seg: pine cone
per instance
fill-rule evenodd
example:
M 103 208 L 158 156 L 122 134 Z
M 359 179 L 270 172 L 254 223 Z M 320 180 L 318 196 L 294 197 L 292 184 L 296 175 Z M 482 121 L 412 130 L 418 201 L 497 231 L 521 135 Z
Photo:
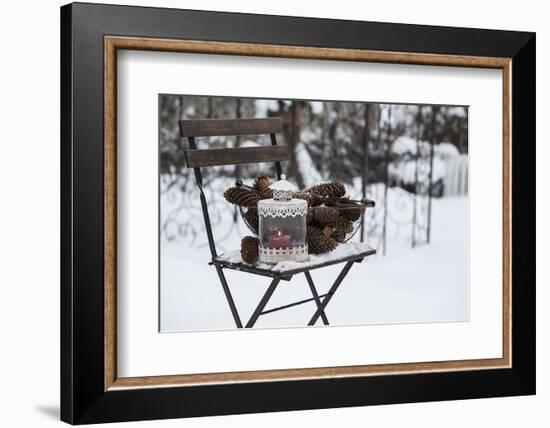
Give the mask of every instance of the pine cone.
M 338 219 L 338 212 L 334 207 L 317 206 L 312 209 L 312 221 L 316 223 L 316 224 L 320 226 L 335 225 Z
M 265 176 L 258 176 L 255 180 L 253 186 L 253 188 L 263 193 L 268 197 L 272 197 L 273 192 L 271 188 L 269 186 L 272 184 L 269 179 Z
M 330 237 L 328 237 L 324 234 L 322 230 L 314 226 L 308 226 L 307 231 L 307 237 L 308 249 L 309 253 L 314 254 L 320 254 L 329 252 L 335 249 L 337 245 L 336 241 Z
M 332 238 L 339 242 L 344 242 L 346 237 L 349 233 L 353 232 L 353 222 L 350 221 L 340 216 L 337 221 L 333 231 Z
M 339 204 L 340 203 L 344 205 L 338 209 L 340 215 L 344 218 L 353 222 L 360 218 L 364 211 L 364 207 L 361 205 L 350 201 L 349 198 L 344 197 L 339 200 Z
M 244 213 L 244 218 L 247 222 L 249 226 L 253 229 L 256 234 L 258 234 L 259 227 L 259 223 L 258 210 L 255 208 L 248 208 Z
M 240 187 L 231 187 L 224 192 L 224 196 L 227 201 L 233 204 L 243 207 L 256 207 L 259 200 L 260 200 L 260 196 L 254 192 Z
M 293 195 L 294 198 L 305 200 L 308 202 L 308 206 L 311 207 L 322 205 L 324 201 L 324 198 L 318 195 L 311 193 L 303 191 L 299 191 L 301 192 L 294 192 Z
M 345 242 L 346 235 L 347 235 L 343 230 L 339 229 L 334 229 L 332 234 L 331 237 L 332 238 L 336 241 L 341 243 Z
M 350 221 L 341 217 L 339 217 L 337 222 L 335 228 L 343 230 L 346 233 L 351 233 L 353 230 L 353 222 Z
M 324 197 L 332 198 L 336 198 L 343 197 L 346 192 L 344 185 L 340 183 L 336 182 L 331 182 L 327 183 L 323 183 L 312 186 L 305 191 Z
M 241 241 L 241 257 L 244 262 L 250 264 L 255 264 L 258 258 L 259 252 L 259 242 L 258 238 L 251 236 L 245 236 Z

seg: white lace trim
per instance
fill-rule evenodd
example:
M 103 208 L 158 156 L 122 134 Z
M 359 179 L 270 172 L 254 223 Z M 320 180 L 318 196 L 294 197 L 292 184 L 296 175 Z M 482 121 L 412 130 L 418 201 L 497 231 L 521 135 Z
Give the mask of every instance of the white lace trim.
M 279 217 L 285 218 L 288 217 L 307 216 L 307 204 L 297 206 L 289 206 L 285 205 L 277 206 L 265 206 L 259 205 L 258 207 L 260 216 L 267 217 L 269 216 L 274 218 Z
M 273 199 L 279 201 L 289 201 L 291 200 L 293 195 L 293 191 L 289 190 L 273 190 Z
M 278 248 L 278 249 L 260 246 L 259 251 L 259 259 L 261 262 L 272 263 L 278 263 L 282 261 L 304 261 L 308 259 L 308 248 L 307 244 L 302 246 L 298 246 L 287 248 Z

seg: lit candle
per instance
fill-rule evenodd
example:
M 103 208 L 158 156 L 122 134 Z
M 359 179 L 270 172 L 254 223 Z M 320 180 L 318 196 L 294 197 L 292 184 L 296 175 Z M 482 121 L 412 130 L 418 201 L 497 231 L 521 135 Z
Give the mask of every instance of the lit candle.
M 285 235 L 279 230 L 277 233 L 268 237 L 268 246 L 271 248 L 277 249 L 286 248 L 290 248 L 291 246 L 291 236 L 289 235 Z

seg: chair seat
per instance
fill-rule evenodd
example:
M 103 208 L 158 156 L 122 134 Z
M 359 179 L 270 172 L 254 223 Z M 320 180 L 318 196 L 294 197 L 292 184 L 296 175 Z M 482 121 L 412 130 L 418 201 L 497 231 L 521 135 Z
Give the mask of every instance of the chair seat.
M 360 262 L 366 257 L 373 255 L 377 252 L 365 243 L 357 243 L 349 242 L 347 243 L 339 244 L 336 249 L 328 253 L 317 255 L 310 255 L 309 260 L 302 262 L 293 262 L 291 261 L 283 262 L 273 265 L 259 262 L 253 265 L 243 262 L 241 258 L 239 250 L 229 252 L 218 256 L 212 260 L 212 264 L 221 266 L 231 269 L 284 280 L 290 280 L 293 275 L 332 265 L 351 261 Z

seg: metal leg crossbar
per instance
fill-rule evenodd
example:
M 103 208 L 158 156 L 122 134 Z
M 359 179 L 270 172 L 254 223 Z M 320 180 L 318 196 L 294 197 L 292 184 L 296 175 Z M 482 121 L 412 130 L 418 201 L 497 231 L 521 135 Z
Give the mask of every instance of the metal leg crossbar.
M 329 325 L 328 317 L 326 316 L 325 309 L 353 265 L 357 261 L 348 261 L 329 290 L 326 294 L 319 295 L 309 271 L 304 272 L 313 297 L 273 308 L 265 310 L 267 304 L 271 298 L 280 281 L 280 278 L 274 278 L 267 289 L 246 325 L 245 328 L 252 328 L 260 316 L 314 301 L 317 307 L 316 311 L 310 320 L 307 326 L 313 326 L 320 317 L 325 325 Z M 228 302 L 237 327 L 242 329 L 242 324 L 226 282 L 222 281 Z M 218 265 L 217 268 L 221 269 Z
M 237 310 L 235 304 L 222 268 L 220 266 L 216 266 L 216 268 L 222 287 L 230 308 L 232 314 L 236 324 L 237 328 L 242 328 L 243 326 Z
M 321 308 L 322 306 L 320 299 L 320 297 L 318 294 L 309 271 L 306 271 L 305 274 L 308 284 L 316 302 L 318 308 Z M 329 325 L 328 319 L 326 315 L 323 310 L 321 315 L 324 325 Z
M 261 314 L 267 303 L 271 297 L 280 281 L 278 278 L 272 280 L 272 281 L 266 292 L 260 301 L 254 312 L 249 320 L 246 325 L 246 328 L 252 328 L 255 323 Z
M 309 322 L 307 326 L 314 326 L 319 317 L 324 315 L 324 310 L 330 301 L 336 291 L 351 268 L 354 262 L 352 261 L 348 261 L 333 284 L 326 296 L 323 300 L 315 313 Z M 328 322 L 325 324 L 328 325 Z

